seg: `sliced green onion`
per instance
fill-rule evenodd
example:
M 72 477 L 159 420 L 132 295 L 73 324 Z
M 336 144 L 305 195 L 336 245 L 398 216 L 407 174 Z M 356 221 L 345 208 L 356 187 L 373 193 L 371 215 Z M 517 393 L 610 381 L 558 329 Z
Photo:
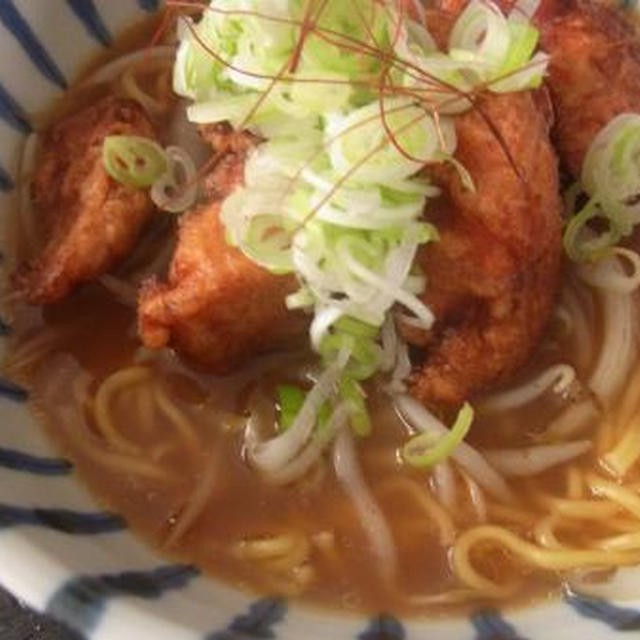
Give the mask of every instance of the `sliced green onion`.
M 151 185 L 150 196 L 155 205 L 161 210 L 172 213 L 180 213 L 190 208 L 194 205 L 198 195 L 197 170 L 195 163 L 187 151 L 179 146 L 168 146 L 165 151 L 165 156 L 167 163 L 167 171 Z
M 282 384 L 277 386 L 276 390 L 277 398 L 278 423 L 280 431 L 286 431 L 293 423 L 296 416 L 303 405 L 306 394 L 300 387 L 288 384 Z
M 325 362 L 330 363 L 338 359 L 341 353 L 346 352 L 350 353 L 350 359 L 345 369 L 348 374 L 355 379 L 364 380 L 375 374 L 379 367 L 381 356 L 381 348 L 373 339 L 361 338 L 342 332 L 337 332 L 328 335 L 323 339 L 319 352 Z
M 384 359 L 386 370 L 394 372 L 398 349 L 383 356 L 381 329 L 389 312 L 397 303 L 409 311 L 417 326 L 429 328 L 435 319 L 421 297 L 427 278 L 412 269 L 421 243 L 438 241 L 437 229 L 422 219 L 426 200 L 440 195 L 440 189 L 418 175 L 426 163 L 452 163 L 466 189 L 475 188 L 469 172 L 454 158 L 457 142 L 454 120 L 446 114 L 459 113 L 472 106 L 462 94 L 480 87 L 504 91 L 533 85 L 541 79 L 544 67 L 527 68 L 539 34 L 527 20 L 507 20 L 491 0 L 471 0 L 452 30 L 449 54 L 439 50 L 425 27 L 402 16 L 392 3 L 357 0 L 328 2 L 301 41 L 300 25 L 311 5 L 304 0 L 222 0 L 223 10 L 205 11 L 199 23 L 188 22 L 182 31 L 174 78 L 177 91 L 193 100 L 187 117 L 200 124 L 223 121 L 249 127 L 265 140 L 247 155 L 243 183 L 223 203 L 220 214 L 230 240 L 253 261 L 274 272 L 294 272 L 301 288 L 286 298 L 287 308 L 311 311 L 310 340 L 326 368 L 341 372 L 328 400 L 346 404 L 354 431 L 364 436 L 372 429 L 361 384 L 380 370 Z M 299 408 L 305 393 L 286 388 L 279 391 L 283 426 Z M 391 51 L 413 65 L 390 65 L 386 57 L 365 54 L 343 43 L 364 41 L 379 51 Z M 375 82 L 385 74 L 390 86 L 411 87 L 412 92 L 380 93 Z M 450 89 L 428 82 L 410 69 L 416 65 L 450 85 Z M 307 428 L 324 411 L 318 403 L 312 417 L 302 408 Z M 400 370 L 407 373 L 411 365 L 406 352 Z M 317 35 L 335 33 L 335 40 Z
M 533 88 L 541 84 L 548 62 L 546 54 L 538 53 L 533 57 L 539 38 L 539 31 L 522 15 L 513 13 L 508 19 L 504 17 L 499 7 L 492 2 L 483 0 L 471 0 L 456 22 L 451 32 L 449 41 L 450 57 L 462 64 L 463 77 L 477 76 L 473 84 L 487 84 L 488 89 L 494 92 L 510 92 Z M 462 90 L 466 87 L 452 76 L 451 81 Z
M 532 24 L 519 20 L 508 20 L 508 26 L 510 37 L 509 47 L 500 67 L 500 73 L 506 73 L 512 71 L 527 63 L 535 51 L 539 40 L 539 32 Z
M 349 420 L 352 430 L 358 435 L 364 437 L 369 435 L 372 429 L 372 425 L 369 413 L 366 406 L 366 396 L 360 384 L 354 379 L 347 376 L 343 376 L 338 383 L 339 394 L 342 400 L 346 402 L 349 414 Z
M 480 64 L 489 68 L 501 65 L 508 54 L 511 41 L 511 36 L 506 19 L 499 8 L 494 3 L 475 0 L 471 0 L 456 21 L 449 37 L 449 44 L 450 54 L 459 58 L 476 61 Z
M 161 147 L 151 139 L 135 136 L 112 135 L 105 138 L 103 144 L 103 164 L 107 172 L 112 178 L 121 183 L 134 188 L 144 188 L 149 187 L 161 177 L 167 171 L 167 162 L 165 153 Z
M 289 384 L 281 384 L 276 387 L 277 402 L 276 406 L 278 417 L 277 427 L 279 432 L 283 432 L 290 428 L 303 405 L 308 393 L 298 386 Z M 317 414 L 317 431 L 320 431 L 327 423 L 331 415 L 332 410 L 328 402 L 324 402 L 318 409 Z
M 315 302 L 315 298 L 310 290 L 306 287 L 302 287 L 297 291 L 288 295 L 285 300 L 286 307 L 290 310 L 308 308 L 313 306 Z
M 306 112 L 319 115 L 349 107 L 350 100 L 353 89 L 349 82 L 348 75 L 323 71 L 321 77 L 325 81 L 320 91 L 317 85 L 312 82 L 303 82 L 307 79 L 318 78 L 318 71 L 311 69 L 306 71 L 303 67 L 296 75 L 302 81 L 294 83 L 290 89 L 290 102 Z
M 254 120 L 266 119 L 267 117 L 276 113 L 269 103 L 263 103 L 255 110 L 257 102 L 255 95 L 249 93 L 237 94 L 223 92 L 214 94 L 210 100 L 196 103 L 187 107 L 187 116 L 190 121 L 196 124 L 204 124 L 214 122 L 228 121 L 236 127 L 245 121 L 251 112 Z
M 285 273 L 292 270 L 290 247 L 292 239 L 292 233 L 295 229 L 295 223 L 289 219 L 283 216 L 267 214 L 253 216 L 247 225 L 243 245 L 246 254 L 259 264 L 276 273 Z
M 460 410 L 452 427 L 446 435 L 440 436 L 432 432 L 421 433 L 410 439 L 404 446 L 402 450 L 402 456 L 404 461 L 411 466 L 418 468 L 426 468 L 434 466 L 449 457 L 459 444 L 464 440 L 473 422 L 474 412 L 471 406 L 466 402 Z
M 582 184 L 571 188 L 566 196 L 570 212 L 577 201 L 577 197 L 582 187 L 590 199 L 580 211 L 574 213 L 567 224 L 564 236 L 564 244 L 567 254 L 575 261 L 595 261 L 607 255 L 622 238 L 629 235 L 640 220 L 640 114 L 620 114 L 611 120 L 594 138 L 584 159 L 581 176 Z M 601 221 L 604 230 L 597 231 L 591 223 L 596 219 Z
M 361 321 L 348 316 L 343 316 L 334 323 L 336 330 L 350 334 L 356 337 L 374 339 L 378 335 L 379 327 Z
M 629 233 L 634 223 L 640 222 L 640 203 L 638 199 L 640 192 L 640 114 L 626 114 L 617 115 L 596 136 L 587 152 L 583 165 L 581 178 L 584 189 L 591 196 L 595 196 L 604 205 L 608 214 L 618 217 L 619 224 L 624 223 Z
M 370 0 L 351 0 L 347 3 L 341 0 L 327 3 L 318 20 L 318 27 L 339 32 L 353 41 L 368 42 L 372 40 L 380 47 L 385 48 L 389 46 L 391 37 L 394 33 L 391 17 L 382 3 L 375 3 Z M 348 75 L 352 78 L 360 77 L 364 74 L 373 73 L 381 67 L 375 56 L 359 55 L 316 35 L 310 34 L 303 52 L 303 59 L 310 67 Z M 303 7 L 302 2 L 288 3 Z
M 376 101 L 353 111 L 345 117 L 335 116 L 327 122 L 327 130 L 330 140 L 329 154 L 334 170 L 341 173 L 357 167 L 353 180 L 359 182 L 384 182 L 388 180 L 402 180 L 414 174 L 426 163 L 434 159 L 439 152 L 450 154 L 455 146 L 455 129 L 448 118 L 441 118 L 438 128 L 430 114 L 422 108 L 414 105 L 411 99 L 400 97 L 384 98 L 383 105 L 387 127 L 395 132 L 396 144 L 404 151 L 405 155 L 388 139 L 387 132 L 381 121 L 382 116 L 380 103 Z M 444 138 L 446 147 L 442 149 L 440 145 Z
M 564 233 L 563 242 L 566 253 L 573 261 L 595 261 L 607 255 L 609 251 L 620 239 L 622 235 L 616 226 L 613 219 L 608 216 L 602 209 L 596 198 L 591 198 L 584 207 L 569 220 Z M 589 223 L 597 219 L 601 219 L 607 228 L 598 234 L 588 227 Z

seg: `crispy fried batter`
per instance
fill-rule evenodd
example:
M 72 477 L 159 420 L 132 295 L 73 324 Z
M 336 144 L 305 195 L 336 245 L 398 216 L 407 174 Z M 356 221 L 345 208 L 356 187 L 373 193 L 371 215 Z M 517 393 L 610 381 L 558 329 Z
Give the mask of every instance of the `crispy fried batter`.
M 541 32 L 540 46 L 551 56 L 547 80 L 555 110 L 555 124 L 552 130 L 552 137 L 560 158 L 575 178 L 579 178 L 584 157 L 595 135 L 615 116 L 627 112 L 640 113 L 640 45 L 636 29 L 626 21 L 621 11 L 603 1 L 585 0 L 542 0 L 533 19 Z M 438 7 L 449 14 L 457 14 L 467 5 L 467 0 L 438 0 Z M 505 13 L 510 12 L 516 0 L 495 0 Z
M 119 134 L 155 138 L 153 127 L 141 107 L 133 101 L 114 98 L 107 98 L 58 123 L 44 136 L 42 153 L 32 184 L 33 202 L 43 226 L 46 243 L 40 255 L 17 270 L 13 277 L 13 286 L 32 304 L 50 303 L 62 299 L 77 285 L 104 273 L 131 250 L 143 226 L 153 211 L 153 205 L 146 191 L 129 188 L 111 179 L 105 171 L 102 161 L 102 144 L 105 136 Z
M 239 153 L 226 155 L 206 181 L 208 191 L 214 199 L 208 204 L 199 207 L 185 215 L 180 224 L 178 244 L 171 265 L 167 284 L 152 280 L 145 283 L 139 298 L 139 332 L 145 345 L 153 349 L 170 345 L 186 356 L 216 373 L 227 373 L 249 356 L 295 343 L 304 333 L 306 322 L 300 314 L 287 312 L 284 300 L 287 295 L 297 289 L 295 277 L 272 274 L 251 261 L 239 250 L 226 242 L 224 228 L 219 218 L 220 199 L 229 193 L 243 178 L 244 155 Z
M 556 291 L 561 251 L 560 209 L 557 163 L 548 137 L 548 125 L 528 93 L 485 96 L 478 105 L 500 132 L 511 159 L 478 111 L 472 110 L 457 119 L 458 148 L 455 156 L 470 172 L 476 187 L 476 193 L 466 190 L 452 167 L 440 167 L 432 173 L 446 195 L 426 214 L 436 222 L 441 234 L 441 241 L 423 247 L 418 259 L 427 276 L 428 284 L 424 298 L 436 314 L 436 326 L 427 334 L 408 330 L 410 342 L 425 346 L 423 363 L 415 369 L 411 379 L 411 391 L 424 402 L 432 404 L 457 404 L 472 394 L 504 378 L 525 362 L 545 326 Z
M 430 404 L 457 404 L 471 394 L 509 375 L 528 358 L 547 320 L 556 291 L 560 259 L 560 207 L 557 162 L 549 141 L 549 124 L 531 93 L 503 96 L 488 96 L 479 101 L 486 118 L 474 110 L 457 119 L 458 159 L 468 168 L 476 184 L 476 194 L 465 190 L 456 171 L 450 167 L 434 169 L 433 176 L 446 195 L 429 214 L 441 231 L 441 241 L 423 248 L 418 259 L 430 282 L 425 299 L 435 312 L 437 323 L 428 334 L 404 327 L 410 341 L 423 348 L 423 360 L 412 373 L 411 390 L 417 397 Z M 287 314 L 281 302 L 285 294 L 295 288 L 295 281 L 265 273 L 223 242 L 216 204 L 190 214 L 181 230 L 180 247 L 174 260 L 169 286 L 149 285 L 141 300 L 141 327 L 146 343 L 156 347 L 168 342 L 218 370 L 225 370 L 265 344 L 287 340 L 305 325 Z M 201 131 L 216 149 L 242 155 L 252 142 L 245 137 L 231 136 L 226 128 L 209 127 Z M 438 40 L 445 40 L 452 16 L 439 14 Z M 227 186 L 214 177 L 206 182 L 214 197 L 222 197 Z M 249 292 L 248 304 L 238 311 L 239 303 L 224 303 L 229 315 L 210 311 L 220 305 L 219 300 L 245 300 Z M 497 127 L 508 154 L 487 124 L 487 118 Z M 201 261 L 208 263 L 209 274 L 205 280 Z M 227 176 L 238 172 L 231 166 L 224 171 Z M 213 250 L 225 258 L 212 261 Z
M 556 124 L 552 135 L 562 161 L 576 178 L 580 176 L 584 156 L 597 132 L 615 116 L 627 112 L 640 113 L 640 46 L 637 35 L 620 13 L 612 8 L 591 2 L 575 0 L 553 0 L 546 3 L 536 17 L 541 27 L 541 45 L 551 56 L 548 82 L 556 112 Z

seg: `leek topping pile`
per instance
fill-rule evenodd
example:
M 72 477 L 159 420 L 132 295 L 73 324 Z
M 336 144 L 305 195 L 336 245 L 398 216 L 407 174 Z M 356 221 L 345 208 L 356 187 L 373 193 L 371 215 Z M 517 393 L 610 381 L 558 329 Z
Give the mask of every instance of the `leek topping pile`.
M 364 0 L 331 3 L 285 0 L 215 0 L 198 21 L 182 19 L 174 75 L 174 92 L 189 100 L 187 119 L 196 124 L 228 122 L 237 130 L 250 130 L 260 141 L 247 157 L 243 184 L 225 200 L 220 211 L 229 241 L 260 266 L 278 274 L 295 273 L 301 287 L 286 299 L 287 307 L 311 314 L 310 341 L 323 366 L 309 393 L 289 384 L 278 387 L 279 431 L 275 438 L 264 441 L 257 426 L 247 429 L 249 459 L 268 477 L 283 483 L 306 472 L 345 422 L 361 437 L 372 429 L 362 383 L 380 372 L 388 374 L 387 390 L 400 398 L 411 368 L 407 348 L 396 333 L 394 317 L 424 330 L 431 328 L 435 317 L 419 296 L 429 284 L 413 264 L 420 244 L 438 241 L 438 230 L 422 216 L 440 192 L 421 171 L 426 164 L 451 163 L 467 189 L 474 189 L 473 179 L 456 159 L 455 116 L 471 108 L 478 91 L 511 92 L 536 88 L 542 83 L 549 57 L 536 51 L 539 33 L 529 20 L 537 4 L 520 0 L 507 18 L 491 1 L 472 0 L 452 27 L 446 51 L 441 51 L 424 25 L 398 10 L 395 3 Z M 609 254 L 619 240 L 629 234 L 640 213 L 637 169 L 640 115 L 622 115 L 612 121 L 595 140 L 585 162 L 581 185 L 574 185 L 567 196 L 572 212 L 582 190 L 588 195 L 587 204 L 570 219 L 565 234 L 565 248 L 571 259 L 592 261 Z M 113 178 L 135 188 L 150 188 L 153 200 L 164 210 L 180 213 L 193 205 L 197 196 L 197 171 L 191 158 L 177 146 L 164 150 L 144 138 L 111 135 L 104 143 L 104 165 Z M 473 409 L 465 404 L 448 434 L 422 433 L 408 442 L 402 452 L 406 464 L 429 468 L 449 456 L 465 436 L 473 419 Z M 607 229 L 595 237 L 585 224 L 596 218 L 605 218 Z

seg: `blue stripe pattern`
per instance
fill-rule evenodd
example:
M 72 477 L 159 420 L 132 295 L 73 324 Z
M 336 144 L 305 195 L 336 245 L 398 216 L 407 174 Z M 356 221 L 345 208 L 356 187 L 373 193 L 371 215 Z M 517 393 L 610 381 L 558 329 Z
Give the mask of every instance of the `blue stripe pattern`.
M 578 613 L 585 617 L 598 620 L 615 630 L 620 631 L 640 631 L 640 610 L 636 609 L 619 607 L 612 604 L 603 599 L 576 592 L 571 590 L 566 590 L 564 597 L 566 602 Z
M 11 449 L 4 449 L 0 446 L 0 466 L 5 468 L 41 476 L 64 476 L 69 474 L 74 467 L 69 461 L 62 458 L 43 458 Z
M 35 456 L 14 450 L 0 447 L 0 467 L 36 475 L 53 476 L 68 475 L 72 470 L 72 465 L 69 461 L 59 458 L 47 458 Z
M 59 87 L 64 89 L 68 86 L 64 76 L 28 23 L 18 10 L 12 0 L 0 0 L 0 21 L 14 36 L 33 63 L 43 76 Z
M 94 535 L 120 531 L 126 528 L 126 523 L 122 517 L 105 512 L 91 513 L 84 513 L 61 509 L 27 508 L 0 504 L 0 530 L 21 525 L 34 525 L 43 527 L 67 534 L 80 535 Z
M 104 613 L 108 600 L 122 596 L 132 596 L 148 600 L 158 599 L 166 592 L 183 588 L 199 573 L 194 567 L 186 565 L 169 565 L 146 571 L 134 571 L 96 576 L 79 576 L 72 579 L 61 587 L 52 597 L 46 607 L 46 613 L 73 626 L 76 631 L 87 634 L 95 629 Z
M 266 598 L 254 602 L 246 613 L 235 618 L 225 630 L 217 631 L 207 636 L 205 640 L 274 640 L 276 636 L 273 627 L 284 619 L 287 609 L 286 602 L 279 598 Z
M 32 129 L 27 116 L 24 110 L 11 94 L 7 90 L 0 82 L 0 118 L 12 127 L 21 133 L 30 133 Z
M 90 36 L 91 36 L 104 46 L 107 47 L 111 44 L 112 38 L 100 14 L 95 5 L 93 0 L 66 0 L 67 4 L 76 16 L 85 27 Z
M 405 640 L 406 634 L 404 627 L 398 619 L 385 613 L 371 620 L 368 627 L 365 631 L 358 635 L 358 640 Z
M 25 402 L 28 397 L 28 392 L 23 388 L 4 378 L 0 377 L 0 398 L 5 397 L 16 402 Z
M 491 609 L 486 609 L 472 613 L 470 617 L 470 621 L 474 628 L 476 633 L 474 640 L 528 640 L 520 635 L 514 627 L 505 621 L 497 610 Z
M 138 0 L 139 5 L 144 11 L 152 12 L 156 11 L 159 7 L 159 0 Z

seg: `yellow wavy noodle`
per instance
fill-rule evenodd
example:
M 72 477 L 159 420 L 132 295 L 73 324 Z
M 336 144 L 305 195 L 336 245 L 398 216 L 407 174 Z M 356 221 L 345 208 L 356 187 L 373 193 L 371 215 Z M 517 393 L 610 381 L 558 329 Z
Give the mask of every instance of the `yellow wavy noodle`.
M 42 360 L 46 356 L 50 354 L 63 340 L 70 332 L 68 329 L 46 328 L 39 331 L 33 336 L 23 341 L 17 346 L 11 348 L 8 355 L 3 362 L 3 368 L 10 372 L 15 373 L 20 372 Z
M 598 540 L 595 544 L 596 547 L 607 550 L 640 550 L 640 531 L 636 531 L 606 538 Z
M 94 411 L 95 424 L 107 442 L 114 448 L 122 452 L 134 455 L 140 453 L 140 447 L 129 440 L 120 433 L 113 420 L 111 407 L 116 395 L 123 391 L 148 380 L 151 375 L 149 367 L 135 366 L 119 370 L 104 380 L 100 386 L 95 396 Z
M 234 544 L 231 548 L 232 555 L 239 559 L 247 561 L 271 561 L 284 558 L 293 566 L 295 564 L 294 560 L 299 558 L 299 553 L 301 549 L 308 549 L 308 544 L 301 540 L 302 536 L 296 532 L 265 537 L 243 540 Z
M 487 511 L 489 519 L 494 519 L 499 522 L 507 523 L 520 526 L 524 528 L 529 528 L 535 520 L 535 516 L 530 512 L 518 508 L 511 505 L 506 505 L 489 501 L 487 503 Z
M 438 529 L 440 540 L 443 545 L 448 546 L 452 543 L 455 537 L 456 527 L 449 513 L 434 499 L 431 496 L 426 489 L 422 487 L 415 481 L 405 476 L 395 476 L 377 485 L 377 493 L 401 493 L 410 499 L 415 505 Z
M 600 523 L 613 532 L 621 533 L 636 532 L 640 528 L 640 524 L 637 519 L 632 519 L 625 516 L 614 518 L 608 518 Z
M 92 442 L 87 438 L 75 437 L 75 445 L 81 449 L 83 454 L 93 462 L 118 474 L 138 476 L 145 479 L 163 484 L 177 480 L 176 474 L 160 466 L 144 459 L 123 454 L 106 451 L 102 443 Z
M 599 423 L 594 439 L 595 450 L 599 456 L 603 455 L 615 445 L 617 439 L 616 426 L 611 416 L 603 415 Z
M 526 540 L 503 527 L 492 525 L 483 525 L 469 529 L 461 534 L 454 545 L 452 555 L 452 567 L 459 580 L 469 587 L 477 590 L 482 597 L 502 598 L 509 597 L 518 589 L 519 584 L 514 582 L 503 584 L 496 582 L 476 569 L 471 558 L 471 551 L 478 546 L 490 546 L 508 551 L 525 566 L 536 569 L 557 572 L 577 568 L 593 566 L 618 566 L 631 565 L 640 562 L 640 551 L 621 551 L 586 549 L 545 549 Z
M 640 459 L 640 420 L 634 418 L 627 423 L 626 429 L 617 443 L 613 444 L 611 449 L 601 457 L 606 468 L 610 470 L 619 477 L 624 477 Z
M 576 465 L 572 465 L 567 468 L 566 477 L 567 499 L 574 500 L 581 500 L 584 496 L 584 482 L 581 470 Z
M 142 433 L 149 434 L 154 430 L 154 412 L 155 410 L 153 392 L 151 388 L 147 385 L 139 385 L 136 394 L 136 415 L 138 423 L 138 428 Z
M 564 517 L 591 520 L 598 520 L 614 516 L 619 512 L 619 508 L 617 504 L 608 501 L 604 501 L 585 499 L 570 499 L 560 498 L 542 493 L 538 493 L 534 498 L 538 503 L 553 513 Z
M 279 593 L 292 596 L 300 594 L 315 578 L 315 569 L 310 565 L 311 545 L 306 536 L 298 532 L 256 539 L 244 540 L 231 546 L 230 552 L 233 557 L 246 562 L 257 562 L 265 572 L 262 576 L 263 582 Z
M 198 479 L 195 487 L 185 504 L 180 514 L 171 531 L 167 537 L 164 544 L 165 548 L 170 548 L 176 545 L 185 534 L 193 527 L 204 512 L 216 488 L 216 482 L 220 469 L 219 460 L 219 456 L 214 453 L 207 458 L 204 467 L 204 471 Z
M 556 531 L 562 522 L 566 522 L 556 515 L 551 515 L 541 518 L 536 524 L 533 529 L 533 537 L 539 545 L 546 548 L 555 549 L 565 548 L 565 545 L 557 539 Z
M 154 398 L 159 409 L 171 422 L 175 427 L 178 434 L 187 447 L 194 451 L 198 451 L 200 443 L 195 426 L 169 397 L 159 384 L 154 384 L 153 391 Z
M 594 474 L 587 475 L 587 482 L 591 489 L 596 495 L 601 496 L 610 500 L 612 504 L 618 505 L 632 514 L 640 520 L 640 497 L 632 491 L 627 488 L 604 479 Z
M 263 566 L 269 571 L 280 573 L 286 573 L 294 569 L 307 563 L 310 559 L 311 547 L 310 543 L 306 536 L 298 534 L 294 536 L 294 543 L 289 552 L 285 555 L 263 560 Z

